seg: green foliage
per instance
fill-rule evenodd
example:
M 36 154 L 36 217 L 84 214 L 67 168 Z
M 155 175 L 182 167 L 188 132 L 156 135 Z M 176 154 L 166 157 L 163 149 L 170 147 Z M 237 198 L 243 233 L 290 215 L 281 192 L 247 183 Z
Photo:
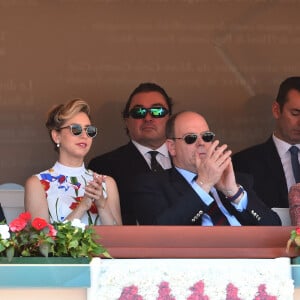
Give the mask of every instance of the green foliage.
M 5 224 L 0 224 L 0 256 L 6 256 L 10 262 L 14 256 L 32 257 L 41 256 L 72 257 L 74 258 L 100 256 L 110 257 L 109 253 L 101 244 L 96 242 L 99 238 L 95 233 L 93 227 L 87 227 L 77 219 L 61 223 L 48 224 L 44 219 L 36 218 L 30 223 L 31 217 L 29 213 L 22 213 L 18 218 L 12 221 L 9 225 Z
M 54 227 L 57 231 L 53 256 L 61 256 L 82 257 L 88 257 L 104 255 L 104 256 L 109 257 L 106 249 L 100 244 L 95 241 L 96 236 L 92 227 L 87 227 L 83 230 L 82 228 L 78 227 L 74 227 L 70 221 L 65 223 L 53 223 Z

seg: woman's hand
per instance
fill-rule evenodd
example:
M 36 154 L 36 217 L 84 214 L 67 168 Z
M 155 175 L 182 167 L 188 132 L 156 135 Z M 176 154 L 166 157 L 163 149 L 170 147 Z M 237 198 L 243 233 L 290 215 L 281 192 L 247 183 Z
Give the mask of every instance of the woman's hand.
M 86 201 L 87 203 L 85 204 L 89 205 L 89 209 L 93 202 L 94 202 L 98 209 L 101 208 L 101 209 L 105 208 L 107 196 L 105 191 L 103 189 L 102 182 L 105 182 L 106 176 L 104 175 L 100 175 L 96 173 L 94 173 L 92 181 L 88 183 L 88 184 L 85 188 L 85 192 L 83 201 L 88 200 Z

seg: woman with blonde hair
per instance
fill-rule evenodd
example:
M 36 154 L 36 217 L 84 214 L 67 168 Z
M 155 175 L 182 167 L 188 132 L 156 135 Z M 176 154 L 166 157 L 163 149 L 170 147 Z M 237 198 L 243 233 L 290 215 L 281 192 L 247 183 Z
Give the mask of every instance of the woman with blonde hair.
M 27 179 L 25 186 L 25 209 L 31 213 L 32 218 L 39 217 L 51 222 L 62 222 L 66 220 L 80 219 L 84 223 L 88 225 L 122 225 L 119 200 L 119 193 L 115 182 L 113 178 L 105 175 L 100 175 L 85 168 L 84 159 L 91 147 L 93 138 L 97 135 L 97 128 L 91 124 L 90 111 L 89 105 L 83 99 L 75 99 L 63 104 L 55 106 L 48 114 L 46 125 L 53 143 L 58 154 L 58 159 L 52 168 L 32 176 Z

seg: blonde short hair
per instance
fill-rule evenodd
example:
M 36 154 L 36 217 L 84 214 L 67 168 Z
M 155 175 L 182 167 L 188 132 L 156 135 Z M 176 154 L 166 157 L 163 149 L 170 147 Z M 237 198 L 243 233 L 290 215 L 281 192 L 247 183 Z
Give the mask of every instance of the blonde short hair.
M 81 112 L 86 113 L 89 118 L 90 119 L 91 119 L 90 112 L 90 106 L 85 100 L 78 98 L 71 100 L 64 104 L 60 104 L 55 106 L 48 112 L 47 116 L 47 120 L 45 124 L 49 132 L 50 136 L 51 139 L 55 146 L 55 150 L 58 150 L 55 143 L 52 139 L 51 132 L 53 130 L 60 130 L 60 129 L 66 122 L 77 114 Z

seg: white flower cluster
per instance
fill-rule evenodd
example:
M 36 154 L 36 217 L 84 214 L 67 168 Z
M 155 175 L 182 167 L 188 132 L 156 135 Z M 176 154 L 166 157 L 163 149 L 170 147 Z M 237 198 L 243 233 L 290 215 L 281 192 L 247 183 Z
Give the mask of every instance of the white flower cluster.
M 137 294 L 141 296 L 143 300 L 157 300 L 160 282 L 164 281 L 169 283 L 170 293 L 176 300 L 186 300 L 193 292 L 189 289 L 201 280 L 204 284 L 204 294 L 213 300 L 224 300 L 226 297 L 226 287 L 231 282 L 238 290 L 237 296 L 243 300 L 253 300 L 257 294 L 259 286 L 263 284 L 266 286 L 266 292 L 271 296 L 276 296 L 278 300 L 292 300 L 294 289 L 293 282 L 291 278 L 290 261 L 288 258 L 280 258 L 276 259 L 127 259 L 101 260 L 98 270 L 98 274 L 96 280 L 97 289 L 93 293 L 93 299 L 110 300 L 119 299 L 124 288 L 134 285 L 138 288 Z
M 79 228 L 82 230 L 83 233 L 85 230 L 86 225 L 83 223 L 82 223 L 80 219 L 74 219 L 71 221 L 71 225 L 74 227 Z M 65 221 L 64 223 L 68 222 L 69 221 Z
M 0 233 L 1 239 L 4 239 L 5 240 L 10 238 L 9 226 L 6 224 L 2 225 L 0 225 Z

